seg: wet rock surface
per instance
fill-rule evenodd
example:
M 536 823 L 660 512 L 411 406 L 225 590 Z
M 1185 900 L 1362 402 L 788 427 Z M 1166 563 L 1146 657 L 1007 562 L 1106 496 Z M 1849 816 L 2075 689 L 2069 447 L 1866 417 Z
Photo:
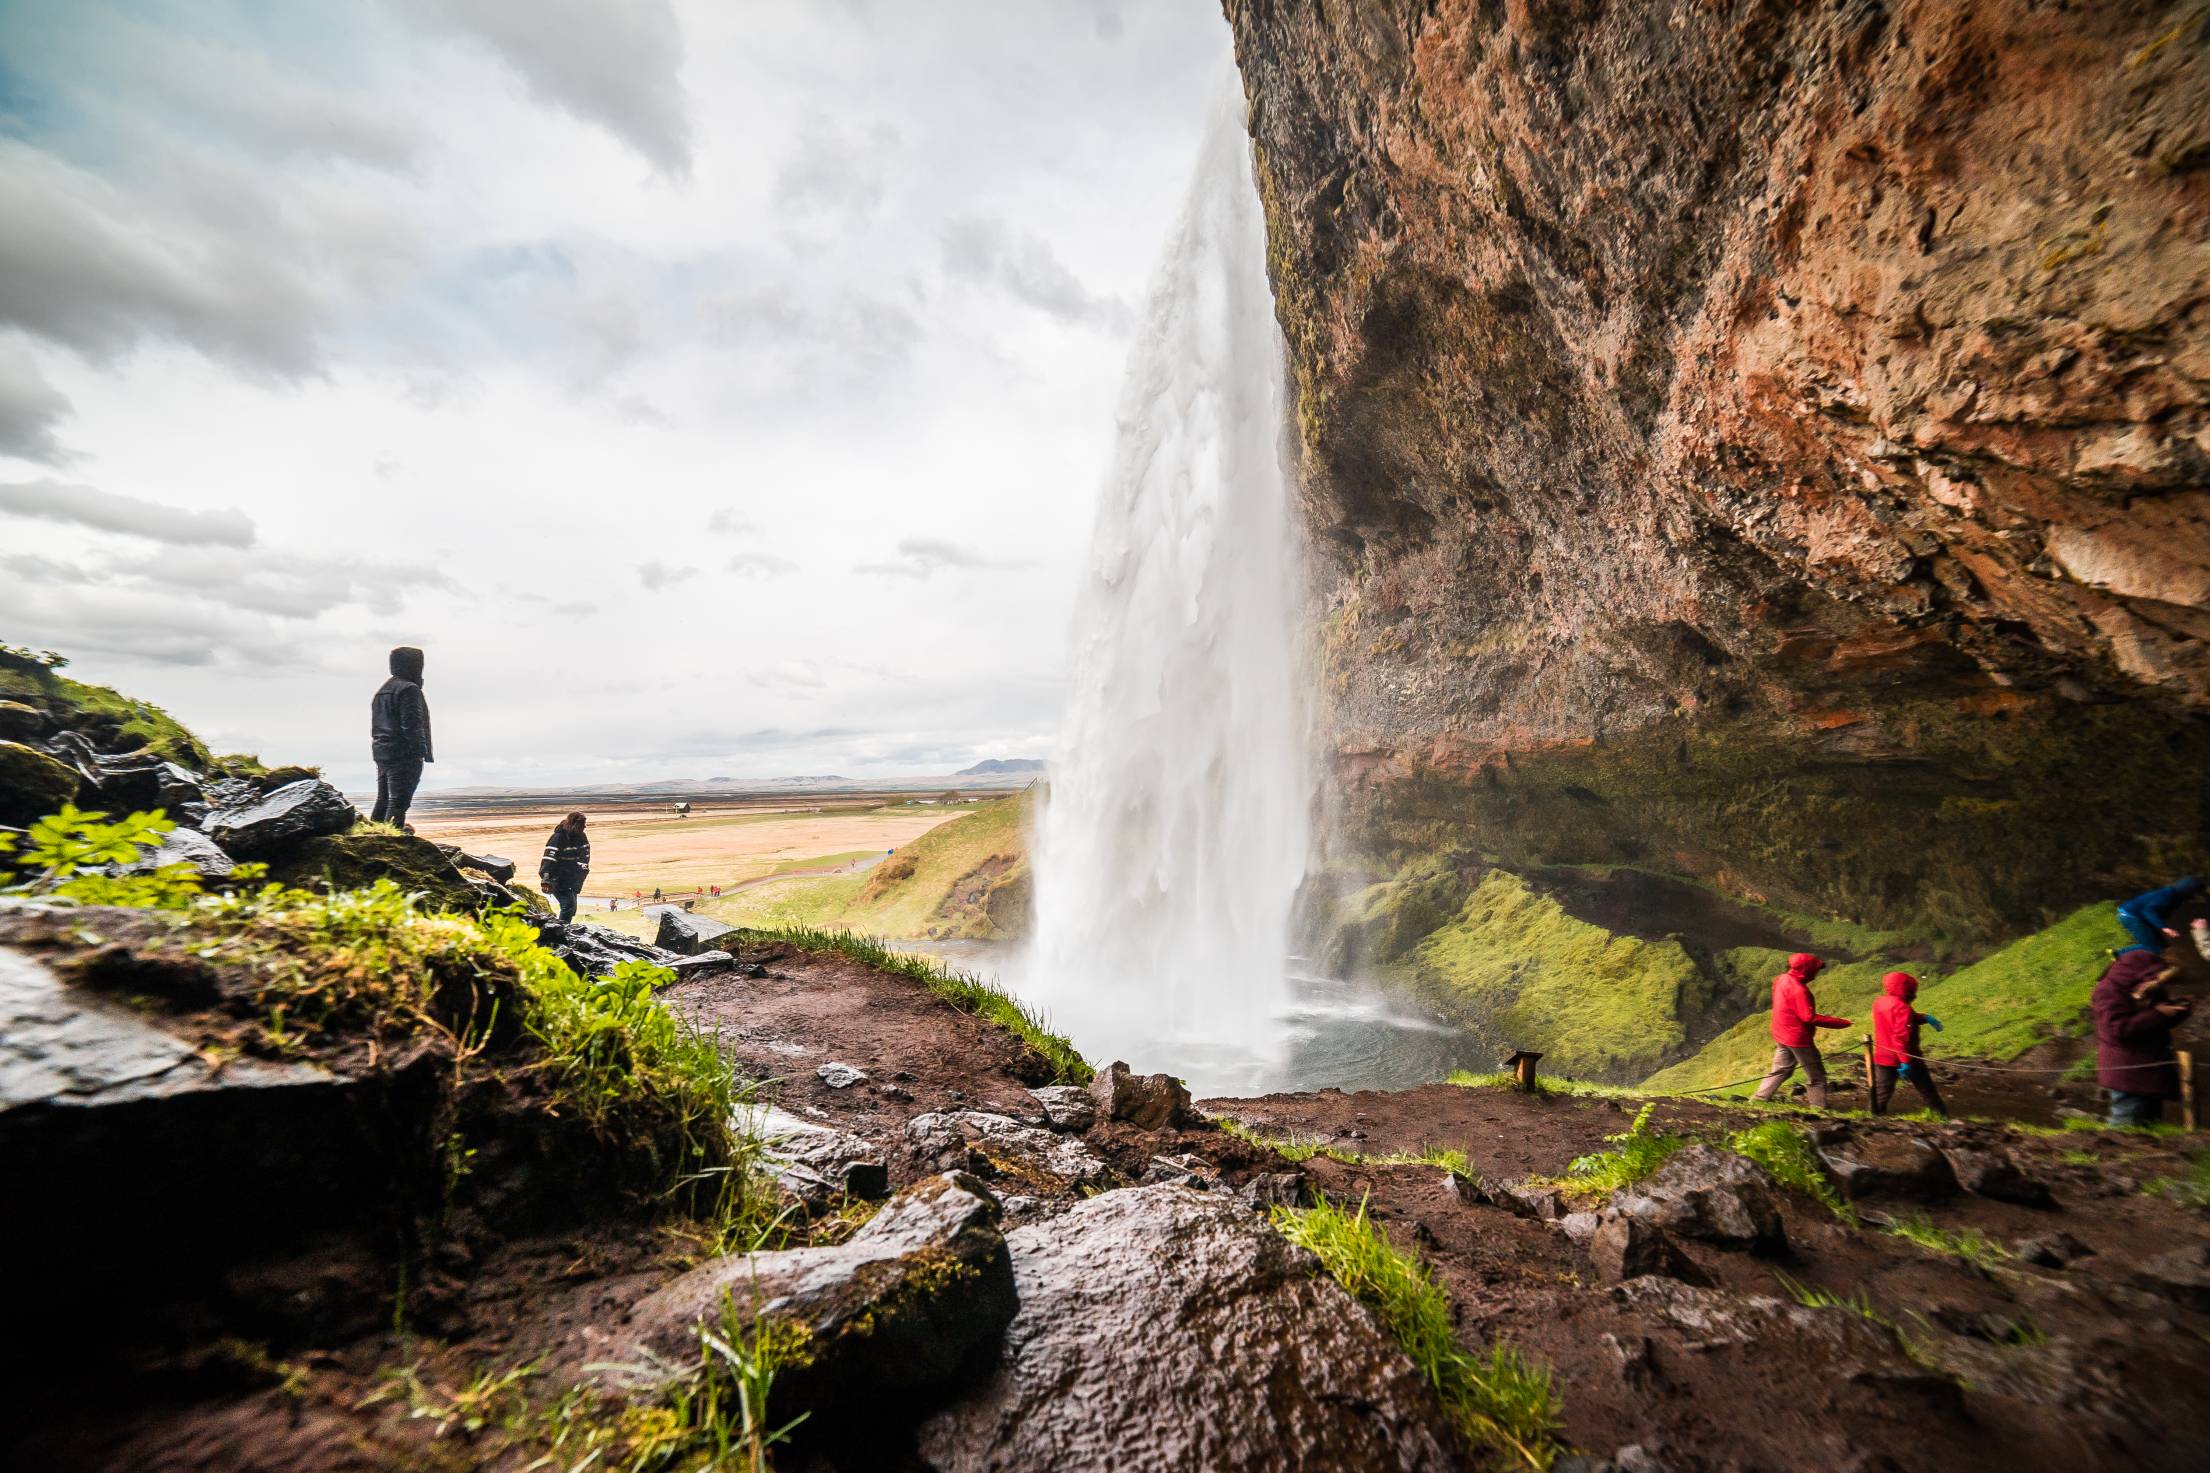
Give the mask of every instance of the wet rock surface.
M 122 875 L 144 874 L 174 864 L 188 865 L 205 882 L 218 882 L 228 879 L 236 868 L 236 862 L 208 836 L 195 828 L 178 827 L 165 836 L 157 847 L 144 852 L 136 862 L 113 867 L 113 872 Z
M 1364 1310 L 1316 1270 L 1314 1262 L 1231 1201 L 1166 1184 L 1111 1192 L 1007 1236 L 1020 1305 L 1002 1346 L 1003 1365 L 978 1389 L 923 1425 L 919 1443 L 926 1462 L 945 1473 L 1035 1469 L 1206 1468 L 1226 1473 L 1293 1468 L 1447 1469 L 1456 1466 L 1439 1408 L 1418 1372 Z
M 578 920 L 564 924 L 546 918 L 540 924 L 540 940 L 582 975 L 602 979 L 625 962 L 641 960 L 668 967 L 679 959 L 677 955 L 613 930 Z
M 649 1396 L 669 1375 L 695 1364 L 701 1329 L 724 1334 L 724 1306 L 738 1325 L 777 1321 L 798 1331 L 787 1365 L 774 1384 L 772 1405 L 777 1416 L 855 1417 L 863 1424 L 953 1383 L 1002 1333 L 1015 1314 L 1015 1285 L 995 1197 L 973 1177 L 947 1173 L 903 1190 L 845 1244 L 734 1256 L 703 1264 L 636 1303 L 616 1328 L 584 1330 L 574 1361 L 605 1367 L 601 1377 Z M 847 1426 L 829 1430 L 832 1440 L 856 1430 Z
M 1190 1113 L 1191 1099 L 1187 1090 L 1175 1077 L 1165 1074 L 1135 1075 L 1124 1062 L 1116 1061 L 1099 1070 L 1089 1089 L 1097 1118 L 1109 1121 L 1125 1121 L 1141 1129 L 1156 1130 L 1185 1118 Z
M 312 777 L 284 785 L 244 807 L 220 809 L 204 824 L 208 836 L 235 858 L 255 858 L 268 855 L 303 840 L 341 833 L 352 828 L 360 816 L 348 799 L 332 785 Z
M 1759 1167 L 1732 1152 L 1699 1143 L 1680 1150 L 1643 1184 L 1615 1194 L 1607 1211 L 1612 1215 L 1636 1218 L 1671 1235 L 1759 1253 L 1774 1253 L 1786 1246 L 1786 1234 L 1770 1177 Z
M 1866 1137 L 1837 1128 L 1821 1133 L 1816 1148 L 1819 1160 L 1845 1195 L 1853 1200 L 1885 1200 L 1922 1203 L 1935 1202 L 1955 1192 L 1958 1183 L 1949 1159 L 1931 1143 L 1911 1136 L 1889 1133 Z M 1986 1160 L 1983 1176 L 1998 1172 L 1997 1162 Z M 1964 1152 L 1970 1160 L 1982 1161 L 1989 1153 Z
M 1969 1192 L 2001 1201 L 2036 1207 L 2052 1205 L 2054 1199 L 2048 1182 L 2022 1167 L 2011 1153 L 2002 1150 L 1953 1145 L 1941 1147 L 1941 1152 L 1958 1186 Z
M 1056 1130 L 1080 1133 L 1088 1130 L 1097 1118 L 1096 1105 L 1088 1091 L 1078 1086 L 1044 1086 L 1029 1091 L 1041 1108 L 1049 1125 Z
M 740 1118 L 746 1131 L 766 1142 L 768 1167 L 785 1190 L 808 1207 L 823 1207 L 841 1194 L 870 1200 L 884 1196 L 889 1189 L 887 1168 L 880 1151 L 867 1140 L 833 1126 L 769 1106 L 740 1107 Z
M 983 1111 L 964 1110 L 916 1115 L 905 1127 L 905 1136 L 915 1156 L 941 1170 L 970 1170 L 989 1178 L 1047 1186 L 1102 1183 L 1111 1177 L 1111 1167 L 1084 1142 L 1007 1116 Z
M 655 943 L 661 950 L 688 955 L 714 948 L 735 932 L 735 927 L 672 907 L 666 907 L 658 911 Z

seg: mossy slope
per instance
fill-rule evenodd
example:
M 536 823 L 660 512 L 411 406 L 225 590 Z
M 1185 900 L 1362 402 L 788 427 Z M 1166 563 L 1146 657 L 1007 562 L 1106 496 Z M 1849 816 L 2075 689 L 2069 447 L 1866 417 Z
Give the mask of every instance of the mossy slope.
M 36 706 L 70 729 L 111 732 L 122 745 L 133 741 L 152 748 L 159 756 L 196 771 L 205 772 L 216 766 L 212 753 L 196 736 L 159 707 L 121 695 L 111 688 L 78 682 L 39 661 L 12 654 L 0 658 L 0 698 Z
M 846 929 L 893 938 L 1009 939 L 1026 933 L 1030 894 L 1029 829 L 1034 806 L 1029 791 L 984 805 L 923 835 L 864 874 L 800 880 L 757 886 L 699 907 L 706 916 L 739 925 L 806 925 Z

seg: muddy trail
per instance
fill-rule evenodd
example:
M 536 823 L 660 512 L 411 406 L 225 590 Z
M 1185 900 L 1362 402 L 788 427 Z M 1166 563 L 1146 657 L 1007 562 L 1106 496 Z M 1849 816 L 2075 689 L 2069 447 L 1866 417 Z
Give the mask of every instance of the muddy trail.
M 925 1392 L 885 1394 L 862 1415 L 817 1419 L 776 1455 L 784 1469 L 1485 1466 L 1434 1427 L 1433 1401 L 1400 1357 L 1373 1359 L 1374 1322 L 1340 1323 L 1252 1265 L 1281 1250 L 1265 1216 L 1274 1205 L 1363 1204 L 1394 1245 L 1418 1255 L 1452 1299 L 1459 1342 L 1479 1355 L 1506 1341 L 1555 1370 L 1560 1440 L 1594 1469 L 2196 1468 L 2210 1419 L 2210 1223 L 2151 1188 L 2186 1171 L 2197 1142 L 1899 1120 L 1829 1123 L 1799 1112 L 1660 1099 L 1647 1128 L 1719 1148 L 1744 1127 L 1781 1118 L 1812 1128 L 1859 1221 L 1697 1144 L 1613 1202 L 1531 1186 L 1628 1130 L 1636 1100 L 1449 1086 L 1206 1100 L 1184 1112 L 1137 1081 L 1055 1090 L 1041 1055 L 915 981 L 842 956 L 773 945 L 691 973 L 661 994 L 666 1005 L 708 1032 L 784 1119 L 825 1129 L 811 1169 L 893 1207 L 985 1185 L 1013 1256 L 1020 1315 Z M 344 1242 L 224 1267 L 216 1288 L 142 1335 L 115 1306 L 64 1355 L 12 1355 L 0 1464 L 37 1470 L 565 1469 L 583 1460 L 557 1439 L 566 1388 L 652 1335 L 669 1294 L 726 1266 L 696 1220 L 614 1215 L 544 1228 L 456 1222 L 404 1270 Z M 841 1191 L 815 1203 L 803 1242 L 838 1243 L 872 1210 Z M 1274 1441 L 1248 1454 L 1207 1439 L 1215 1422 L 1246 1436 L 1230 1405 L 1260 1407 Z M 1216 1299 L 1235 1307 L 1242 1332 L 1205 1330 Z M 1966 1256 L 1886 1232 L 1900 1222 Z M 1324 1384 L 1359 1354 L 1357 1378 Z

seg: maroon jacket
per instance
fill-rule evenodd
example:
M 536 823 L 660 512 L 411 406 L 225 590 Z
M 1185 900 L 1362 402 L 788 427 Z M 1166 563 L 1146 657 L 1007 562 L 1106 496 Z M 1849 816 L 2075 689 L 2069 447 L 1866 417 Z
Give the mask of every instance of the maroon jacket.
M 2181 1020 L 2161 1014 L 2154 1003 L 2135 1000 L 2133 990 L 2168 965 L 2159 953 L 2144 948 L 2121 953 L 2103 974 L 2090 995 L 2098 1045 L 2098 1078 L 2103 1087 L 2114 1091 L 2176 1099 L 2180 1093 L 2171 1036 Z

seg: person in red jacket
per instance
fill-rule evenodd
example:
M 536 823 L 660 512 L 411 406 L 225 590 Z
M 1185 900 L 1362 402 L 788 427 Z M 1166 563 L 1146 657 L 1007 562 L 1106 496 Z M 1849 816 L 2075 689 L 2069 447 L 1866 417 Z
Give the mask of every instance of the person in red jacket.
M 1776 1046 L 1770 1070 L 1753 1095 L 1754 1100 L 1770 1100 L 1799 1065 L 1804 1071 L 1806 1100 L 1814 1109 L 1825 1109 L 1828 1103 L 1826 1071 L 1814 1038 L 1817 1029 L 1851 1027 L 1850 1020 L 1818 1013 L 1809 983 L 1825 965 L 1817 955 L 1801 953 L 1790 956 L 1788 970 L 1774 978 L 1770 1030 Z
M 1920 1024 L 1931 1024 L 1938 1032 L 1943 1028 L 1939 1020 L 1912 1007 L 1918 988 L 1917 980 L 1909 973 L 1894 970 L 1883 977 L 1884 996 L 1873 1005 L 1872 1114 L 1884 1115 L 1899 1078 L 1910 1081 L 1930 1111 L 1945 1118 L 1948 1113 L 1935 1085 L 1921 1047 Z
M 2166 986 L 2178 972 L 2161 954 L 2144 946 L 2121 951 L 2096 984 L 2090 1000 L 2096 1028 L 2098 1079 L 2111 1096 L 2108 1123 L 2115 1128 L 2149 1125 L 2161 1121 L 2164 1101 L 2181 1096 L 2172 1034 L 2192 1013 L 2191 1002 L 2170 999 Z

